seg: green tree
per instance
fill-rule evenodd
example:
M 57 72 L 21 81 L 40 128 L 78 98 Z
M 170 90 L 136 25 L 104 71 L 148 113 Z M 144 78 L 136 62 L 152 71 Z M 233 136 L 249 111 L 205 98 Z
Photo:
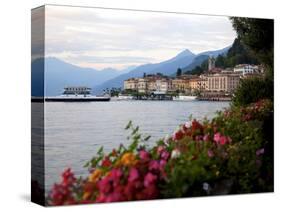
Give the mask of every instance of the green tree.
M 146 78 L 146 73 L 144 71 L 143 76 L 143 78 Z
M 179 68 L 177 70 L 176 76 L 178 77 L 182 75 L 182 70 L 183 69 Z
M 274 97 L 273 64 L 273 50 L 274 46 L 273 42 L 274 36 L 274 24 L 273 20 L 267 19 L 259 19 L 247 18 L 231 17 L 230 19 L 232 22 L 233 27 L 236 31 L 239 39 L 243 45 L 250 50 L 265 67 L 266 75 L 265 77 L 246 79 L 242 80 L 241 84 L 235 92 L 232 104 L 237 105 L 243 105 L 251 103 L 259 100 L 265 98 L 270 98 L 272 101 Z
M 233 27 L 236 31 L 239 39 L 254 53 L 261 63 L 267 67 L 267 71 L 273 73 L 273 69 L 274 45 L 273 41 L 274 39 L 274 21 L 270 19 L 260 19 L 250 18 L 234 17 L 229 18 L 232 22 Z
M 232 104 L 235 106 L 243 106 L 257 101 L 261 99 L 265 99 L 265 98 L 273 100 L 273 79 L 266 77 L 268 78 L 260 77 L 256 77 L 254 78 L 250 78 L 241 80 L 241 82 L 239 86 L 236 90 L 232 99 Z
M 216 67 L 218 67 L 225 68 L 226 66 L 225 62 L 226 64 L 226 59 L 223 55 L 219 55 L 216 59 L 215 63 Z

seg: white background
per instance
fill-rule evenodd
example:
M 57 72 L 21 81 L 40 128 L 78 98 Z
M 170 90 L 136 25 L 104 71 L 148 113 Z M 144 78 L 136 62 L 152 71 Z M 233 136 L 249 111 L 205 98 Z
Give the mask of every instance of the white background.
M 280 129 L 279 125 L 280 109 L 280 55 L 280 40 L 281 36 L 280 29 L 281 15 L 278 0 L 257 0 L 253 1 L 239 0 L 145 0 L 60 0 L 36 0 L 28 1 L 2 0 L 0 10 L 0 97 L 1 101 L 0 108 L 0 193 L 0 211 L 17 210 L 35 211 L 45 209 L 40 206 L 34 204 L 29 201 L 30 197 L 30 24 L 31 14 L 30 9 L 46 3 L 91 6 L 168 11 L 209 14 L 273 18 L 275 19 L 275 121 L 275 192 L 271 194 L 243 195 L 218 197 L 180 199 L 174 200 L 138 202 L 62 207 L 52 208 L 48 210 L 63 211 L 75 211 L 79 210 L 90 211 L 156 211 L 224 211 L 277 211 L 281 201 L 280 172 Z

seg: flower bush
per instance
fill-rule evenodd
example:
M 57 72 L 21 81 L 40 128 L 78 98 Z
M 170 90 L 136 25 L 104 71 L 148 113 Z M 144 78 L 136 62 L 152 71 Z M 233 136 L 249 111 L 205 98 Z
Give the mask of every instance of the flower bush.
M 129 137 L 132 141 L 128 148 L 121 144 L 118 149 L 114 149 L 108 154 L 104 153 L 103 148 L 98 151 L 95 157 L 84 166 L 89 168 L 89 176 L 85 178 L 76 178 L 70 169 L 66 169 L 62 175 L 62 180 L 59 184 L 55 184 L 50 192 L 48 199 L 48 204 L 55 205 L 125 201 L 196 196 L 245 193 L 254 192 L 268 192 L 273 190 L 273 106 L 271 100 L 263 100 L 245 107 L 233 107 L 217 114 L 211 121 L 206 119 L 200 122 L 194 119 L 182 125 L 171 135 L 157 141 L 153 148 L 147 145 L 148 136 L 144 138 L 139 132 L 139 128 L 133 126 L 131 121 L 126 128 L 132 131 Z

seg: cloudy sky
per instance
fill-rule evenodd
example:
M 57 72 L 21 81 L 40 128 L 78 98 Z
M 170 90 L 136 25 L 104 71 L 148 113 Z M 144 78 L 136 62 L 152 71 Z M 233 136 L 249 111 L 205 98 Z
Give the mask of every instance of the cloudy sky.
M 173 57 L 183 50 L 188 49 L 194 53 L 199 53 L 203 51 L 216 50 L 231 45 L 236 35 L 232 28 L 230 21 L 227 17 L 166 13 L 103 9 L 91 8 L 67 7 L 57 6 L 46 6 L 46 31 L 45 37 L 46 41 L 45 45 L 47 57 L 56 57 L 70 63 L 85 67 L 89 67 L 100 69 L 111 67 L 117 69 L 122 69 L 130 66 L 143 64 L 160 62 Z

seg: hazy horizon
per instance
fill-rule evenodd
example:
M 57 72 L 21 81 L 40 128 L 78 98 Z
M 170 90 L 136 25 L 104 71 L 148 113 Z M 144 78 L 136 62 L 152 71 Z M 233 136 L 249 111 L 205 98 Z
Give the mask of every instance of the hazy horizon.
M 99 70 L 107 68 L 111 68 L 119 70 L 148 63 L 158 63 L 170 59 L 186 49 L 196 54 L 206 51 L 211 51 L 221 49 L 231 45 L 236 37 L 236 34 L 228 17 L 187 14 L 182 14 L 121 10 L 93 8 L 65 7 L 46 5 L 46 18 L 45 57 L 54 57 L 77 66 L 92 68 Z

